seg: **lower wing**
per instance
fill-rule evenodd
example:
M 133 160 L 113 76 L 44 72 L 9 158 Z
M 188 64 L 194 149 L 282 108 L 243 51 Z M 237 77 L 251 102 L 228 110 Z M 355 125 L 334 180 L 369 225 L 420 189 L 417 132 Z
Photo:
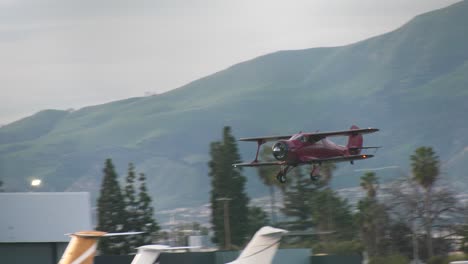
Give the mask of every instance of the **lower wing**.
M 275 166 L 286 165 L 286 162 L 282 161 L 274 161 L 272 162 L 258 162 L 242 163 L 232 164 L 233 167 L 251 167 L 268 166 Z
M 299 164 L 295 163 L 295 165 L 308 164 L 315 164 L 325 162 L 341 162 L 366 159 L 374 157 L 374 155 L 362 154 L 360 155 L 355 155 L 341 156 L 326 158 L 304 157 L 300 163 Z M 273 161 L 271 162 L 260 162 L 240 163 L 232 164 L 233 167 L 250 167 L 271 166 L 275 166 L 288 165 L 288 163 L 284 161 Z

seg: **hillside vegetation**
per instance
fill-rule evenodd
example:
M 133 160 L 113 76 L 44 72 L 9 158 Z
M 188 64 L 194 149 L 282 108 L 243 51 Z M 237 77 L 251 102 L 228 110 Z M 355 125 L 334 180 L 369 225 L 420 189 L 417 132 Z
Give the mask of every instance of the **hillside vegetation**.
M 27 190 L 29 179 L 36 177 L 43 178 L 45 191 L 81 190 L 97 192 L 105 159 L 112 158 L 120 174 L 124 176 L 128 162 L 133 162 L 138 171 L 145 172 L 158 209 L 207 203 L 210 188 L 207 173 L 209 143 L 220 138 L 223 126 L 230 125 L 236 137 L 294 133 L 299 131 L 334 130 L 348 129 L 352 124 L 380 128 L 381 132 L 365 137 L 365 145 L 383 146 L 374 159 L 360 162 L 353 166 L 342 164 L 333 184 L 339 187 L 358 185 L 358 176 L 354 169 L 384 166 L 398 166 L 402 169 L 390 172 L 389 178 L 407 172 L 409 155 L 419 146 L 432 146 L 441 158 L 444 174 L 459 186 L 467 186 L 466 173 L 468 166 L 468 123 L 465 116 L 468 111 L 468 35 L 468 1 L 463 1 L 446 8 L 420 15 L 395 31 L 347 46 L 276 52 L 241 63 L 161 95 L 129 99 L 72 111 L 47 110 L 0 128 L 0 177 L 4 182 L 4 189 L 15 191 Z M 245 169 L 249 177 L 249 193 L 261 194 L 267 191 L 257 179 L 253 169 Z M 241 155 L 247 160 L 254 156 L 255 146 L 240 142 Z

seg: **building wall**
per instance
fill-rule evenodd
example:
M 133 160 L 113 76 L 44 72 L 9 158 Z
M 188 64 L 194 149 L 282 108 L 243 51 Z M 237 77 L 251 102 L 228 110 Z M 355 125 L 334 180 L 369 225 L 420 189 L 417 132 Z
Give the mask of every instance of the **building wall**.
M 0 263 L 19 264 L 57 264 L 64 250 L 68 243 L 0 243 Z
M 70 238 L 64 234 L 68 233 L 92 229 L 91 222 L 91 206 L 89 193 L 83 192 L 38 193 L 34 192 L 27 193 L 0 193 L 0 264 L 57 264 L 67 245 Z
M 37 193 L 32 192 L 30 193 L 0 193 L 0 212 L 2 212 L 0 219 L 0 243 L 57 242 L 68 242 L 69 238 L 64 234 L 80 231 L 92 229 L 91 222 L 91 209 L 89 193 L 83 192 Z
M 230 262 L 236 259 L 240 252 L 236 251 L 218 251 L 214 252 L 194 252 L 172 253 L 162 253 L 160 259 L 160 264 L 175 264 L 173 263 L 182 264 L 222 264 Z M 291 264 L 310 264 L 310 249 L 280 249 L 276 254 L 272 263 L 275 264 L 282 264 L 286 263 Z M 130 264 L 132 260 L 133 256 L 96 256 L 94 264 Z

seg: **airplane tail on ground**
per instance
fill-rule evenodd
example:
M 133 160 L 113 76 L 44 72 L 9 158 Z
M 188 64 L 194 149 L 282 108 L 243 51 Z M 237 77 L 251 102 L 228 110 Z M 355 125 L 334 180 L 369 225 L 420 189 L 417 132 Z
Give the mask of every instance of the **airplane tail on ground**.
M 351 155 L 359 155 L 361 152 L 363 144 L 363 138 L 362 134 L 358 133 L 354 134 L 353 134 L 348 137 L 348 141 L 347 145 L 348 153 Z M 351 126 L 350 130 L 355 130 L 360 128 L 355 125 Z
M 158 264 L 160 263 L 159 259 L 160 255 L 160 253 L 165 252 L 181 250 L 186 250 L 190 249 L 199 248 L 200 247 L 172 247 L 165 245 L 147 245 L 139 247 L 138 246 L 138 251 L 131 263 L 132 264 Z
M 267 226 L 265 226 L 255 233 L 255 235 L 237 259 L 229 264 L 242 264 L 271 263 L 276 252 L 281 238 L 287 231 Z M 65 251 L 59 263 L 60 264 L 92 264 L 97 248 L 98 239 L 102 237 L 122 235 L 131 235 L 140 234 L 143 232 L 109 233 L 98 231 L 83 231 L 69 234 L 72 238 Z M 195 247 L 171 247 L 163 245 L 146 245 L 138 248 L 138 252 L 134 258 L 131 264 L 150 264 L 159 263 L 159 257 L 161 252 L 187 249 L 191 249 Z
M 271 263 L 275 254 L 277 250 L 282 236 L 288 232 L 286 230 L 274 228 L 269 226 L 265 226 L 255 233 L 254 237 L 252 239 L 247 245 L 237 259 L 227 264 L 244 264 Z
M 92 264 L 94 256 L 96 252 L 97 246 L 97 240 L 101 237 L 108 233 L 104 232 L 96 231 L 83 231 L 81 232 L 77 232 L 69 235 L 72 237 L 59 263 L 60 264 Z
M 115 233 L 109 233 L 98 231 L 84 231 L 80 232 L 69 234 L 72 238 L 63 254 L 59 264 L 92 264 L 97 248 L 97 240 L 102 237 L 114 236 L 125 235 L 131 235 L 140 234 L 144 232 L 137 232 Z

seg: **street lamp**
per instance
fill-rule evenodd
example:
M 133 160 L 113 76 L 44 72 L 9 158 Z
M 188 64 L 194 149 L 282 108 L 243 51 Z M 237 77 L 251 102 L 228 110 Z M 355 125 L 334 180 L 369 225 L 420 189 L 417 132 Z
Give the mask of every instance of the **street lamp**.
M 30 184 L 32 187 L 39 187 L 41 185 L 42 181 L 39 179 L 33 179 Z
M 224 208 L 224 226 L 225 244 L 225 248 L 227 249 L 231 249 L 231 236 L 230 231 L 229 212 L 229 201 L 233 200 L 230 198 L 222 197 L 215 200 L 222 202 L 223 202 Z

